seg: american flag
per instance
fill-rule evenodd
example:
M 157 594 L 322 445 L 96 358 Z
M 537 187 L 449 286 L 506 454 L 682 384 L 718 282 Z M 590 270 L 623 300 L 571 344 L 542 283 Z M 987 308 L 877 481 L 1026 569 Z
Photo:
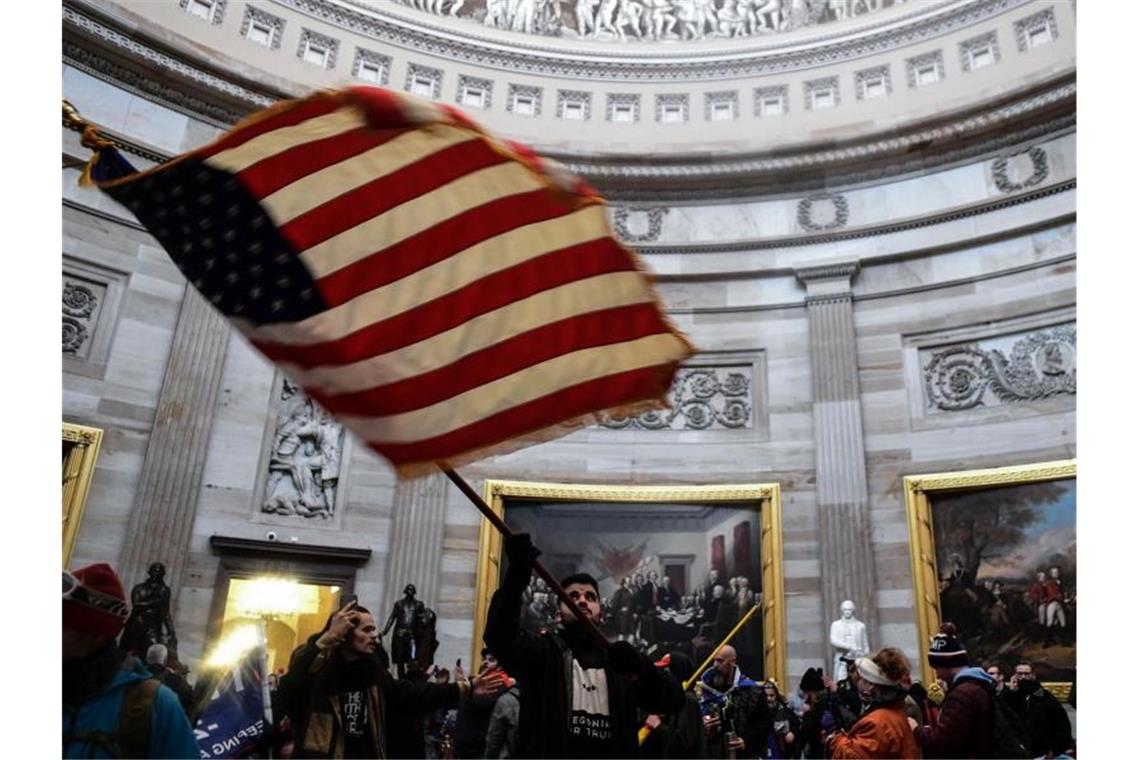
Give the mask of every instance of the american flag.
M 112 149 L 99 150 L 86 177 L 130 209 L 168 252 L 189 281 L 259 349 L 328 411 L 405 475 L 438 464 L 449 466 L 569 431 L 598 412 L 660 406 L 677 367 L 694 349 L 664 316 L 653 289 L 634 255 L 613 238 L 600 197 L 523 146 L 491 137 L 457 109 L 379 88 L 358 87 L 279 104 L 255 115 L 213 143 L 139 173 Z

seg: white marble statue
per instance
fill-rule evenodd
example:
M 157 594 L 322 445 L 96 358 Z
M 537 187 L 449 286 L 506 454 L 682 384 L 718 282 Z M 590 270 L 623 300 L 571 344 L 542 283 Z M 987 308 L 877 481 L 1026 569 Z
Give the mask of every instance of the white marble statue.
M 847 677 L 846 666 L 841 657 L 855 658 L 867 655 L 870 651 L 865 624 L 855 617 L 855 604 L 850 600 L 845 600 L 840 607 L 841 617 L 830 624 L 830 644 L 835 651 L 833 665 L 833 676 L 836 681 L 840 681 Z
M 600 0 L 576 0 L 575 7 L 575 13 L 577 24 L 578 33 L 580 37 L 586 37 L 588 33 L 594 29 L 594 20 L 595 12 Z
M 343 440 L 343 428 L 292 383 L 286 380 L 282 390 L 282 399 L 270 462 L 262 511 L 285 515 L 330 518 L 334 512 Z

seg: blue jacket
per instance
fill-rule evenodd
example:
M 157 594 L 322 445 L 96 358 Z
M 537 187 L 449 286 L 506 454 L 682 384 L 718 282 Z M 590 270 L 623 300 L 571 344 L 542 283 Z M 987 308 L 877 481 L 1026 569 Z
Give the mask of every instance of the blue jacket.
M 128 658 L 122 669 L 118 670 L 102 692 L 82 704 L 77 712 L 72 713 L 67 707 L 63 707 L 63 733 L 72 735 L 98 731 L 111 735 L 117 734 L 119 726 L 121 705 L 125 688 L 128 684 L 150 678 L 151 674 L 135 658 Z M 151 715 L 148 758 L 197 759 L 201 757 L 194 733 L 176 695 L 167 686 L 160 686 L 156 694 Z M 70 741 L 63 746 L 62 756 L 66 758 L 105 758 L 114 757 L 100 745 L 84 741 Z

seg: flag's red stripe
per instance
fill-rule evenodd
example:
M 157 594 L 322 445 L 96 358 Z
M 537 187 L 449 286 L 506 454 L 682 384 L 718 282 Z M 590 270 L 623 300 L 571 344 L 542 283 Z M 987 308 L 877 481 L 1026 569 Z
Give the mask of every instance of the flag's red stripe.
M 396 382 L 357 392 L 332 396 L 306 389 L 328 412 L 373 417 L 397 414 L 425 407 L 550 359 L 575 351 L 623 342 L 670 331 L 660 318 L 655 303 L 643 303 L 612 308 L 572 317 L 539 327 L 470 354 L 447 366 Z
M 336 306 L 364 293 L 395 281 L 486 240 L 514 229 L 555 218 L 571 211 L 575 208 L 543 187 L 532 191 L 497 199 L 464 211 L 395 244 L 376 252 L 326 276 L 317 282 L 325 304 Z
M 391 209 L 477 170 L 507 162 L 508 158 L 479 139 L 449 146 L 414 163 L 349 191 L 295 218 L 280 228 L 281 234 L 298 251 L 303 251 Z
M 291 148 L 264 159 L 240 172 L 239 177 L 251 193 L 260 199 L 310 174 L 340 162 L 383 144 L 409 130 L 401 128 L 377 129 L 363 127 L 339 135 L 335 135 Z
M 272 361 L 285 361 L 305 368 L 353 363 L 412 344 L 452 328 L 482 314 L 554 287 L 604 273 L 633 270 L 634 265 L 628 254 L 611 239 L 604 238 L 557 250 L 487 276 L 417 307 L 370 325 L 339 340 L 313 345 L 286 345 L 255 341 L 255 345 Z
M 626 371 L 582 383 L 514 407 L 449 433 L 411 443 L 369 443 L 370 447 L 398 466 L 439 460 L 503 442 L 514 437 L 542 430 L 559 422 L 603 409 L 660 397 L 666 392 L 677 364 L 670 363 L 652 367 Z
M 244 128 L 240 127 L 224 136 L 217 142 L 207 146 L 197 154 L 201 157 L 208 157 L 236 147 L 256 137 L 281 128 L 296 125 L 310 119 L 326 115 L 345 105 L 343 101 L 333 97 L 323 97 L 303 102 L 293 107 L 263 119 Z

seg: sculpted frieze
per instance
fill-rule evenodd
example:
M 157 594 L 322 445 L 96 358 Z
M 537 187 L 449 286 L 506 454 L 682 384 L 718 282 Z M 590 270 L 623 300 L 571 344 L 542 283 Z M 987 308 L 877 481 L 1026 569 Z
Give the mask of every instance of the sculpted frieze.
M 903 4 L 906 0 L 391 0 L 427 13 L 466 19 L 489 27 L 533 35 L 570 37 L 611 41 L 684 41 L 769 35 L 872 14 L 884 9 Z
M 345 435 L 343 427 L 337 423 L 296 385 L 287 379 L 283 383 L 269 458 L 262 512 L 285 516 L 330 519 L 334 514 Z
M 751 373 L 751 365 L 739 366 L 693 367 L 681 369 L 676 376 L 667 397 L 669 408 L 664 410 L 653 410 L 634 417 L 610 417 L 599 423 L 604 427 L 612 429 L 673 430 L 750 429 L 753 425 L 753 407 Z
M 1033 401 L 1059 396 L 1076 394 L 1076 329 L 1075 322 L 1010 336 L 1003 336 L 950 347 L 922 351 L 926 403 L 929 410 L 952 412 L 983 406 L 995 406 Z

